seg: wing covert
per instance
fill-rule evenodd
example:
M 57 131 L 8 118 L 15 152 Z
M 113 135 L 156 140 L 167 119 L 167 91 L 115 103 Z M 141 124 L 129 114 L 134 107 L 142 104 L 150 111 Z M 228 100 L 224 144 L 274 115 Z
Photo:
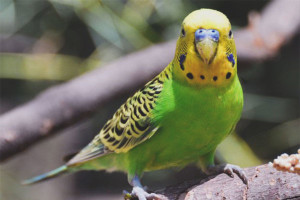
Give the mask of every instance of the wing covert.
M 111 120 L 108 121 L 100 132 L 97 139 L 101 141 L 109 150 L 118 153 L 122 152 L 126 152 L 140 143 L 149 138 L 153 135 L 156 127 L 151 123 L 151 118 L 152 110 L 154 109 L 157 98 L 158 99 L 163 87 L 163 81 L 158 76 L 147 84 L 124 103 L 117 111 L 114 115 Z
M 152 112 L 163 88 L 163 84 L 165 80 L 170 78 L 171 75 L 169 66 L 164 71 L 149 82 L 141 89 L 135 93 L 132 97 L 128 98 L 126 102 L 117 110 L 113 116 L 103 127 L 98 135 L 83 149 L 70 160 L 66 165 L 74 165 L 85 162 L 92 159 L 106 155 L 113 152 L 117 153 L 126 152 L 147 139 L 148 139 L 156 132 L 159 127 L 152 124 L 151 119 Z

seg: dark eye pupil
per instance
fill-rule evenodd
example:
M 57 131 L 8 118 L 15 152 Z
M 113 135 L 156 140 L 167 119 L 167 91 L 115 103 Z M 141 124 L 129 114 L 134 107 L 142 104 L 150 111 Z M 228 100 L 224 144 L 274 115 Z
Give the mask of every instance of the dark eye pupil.
M 232 31 L 230 29 L 229 33 L 229 37 L 233 36 L 232 35 Z
M 185 30 L 182 28 L 181 32 L 182 36 L 185 36 Z

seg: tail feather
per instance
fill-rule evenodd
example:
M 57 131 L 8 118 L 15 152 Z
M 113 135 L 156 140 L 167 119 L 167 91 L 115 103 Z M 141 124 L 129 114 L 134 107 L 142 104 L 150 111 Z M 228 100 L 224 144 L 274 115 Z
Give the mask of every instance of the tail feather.
M 39 175 L 30 179 L 29 179 L 22 181 L 23 186 L 24 185 L 28 185 L 43 181 L 57 176 L 66 172 L 67 172 L 68 167 L 65 165 L 64 165 L 60 167 L 44 174 Z

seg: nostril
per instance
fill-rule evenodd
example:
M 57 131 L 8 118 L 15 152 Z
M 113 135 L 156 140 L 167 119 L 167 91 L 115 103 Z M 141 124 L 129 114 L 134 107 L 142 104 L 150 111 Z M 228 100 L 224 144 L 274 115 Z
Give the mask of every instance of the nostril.
M 215 30 L 212 30 L 212 33 L 215 33 Z
M 206 36 L 206 31 L 202 29 L 198 29 L 195 33 L 195 37 L 197 40 L 201 40 L 205 38 Z

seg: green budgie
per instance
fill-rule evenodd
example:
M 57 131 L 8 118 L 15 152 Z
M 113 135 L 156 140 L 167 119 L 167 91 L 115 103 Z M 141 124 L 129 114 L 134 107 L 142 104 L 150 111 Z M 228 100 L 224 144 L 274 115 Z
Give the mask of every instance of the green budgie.
M 236 50 L 230 23 L 226 16 L 221 12 L 209 9 L 200 9 L 189 14 L 183 21 L 179 39 L 178 39 L 174 58 L 168 66 L 158 75 L 124 103 L 90 143 L 64 165 L 50 172 L 25 181 L 24 184 L 30 184 L 59 175 L 65 172 L 72 172 L 80 170 L 101 170 L 112 169 L 127 172 L 129 184 L 134 188 L 129 196 L 136 196 L 141 200 L 156 198 L 156 194 L 149 194 L 143 189 L 140 179 L 144 172 L 179 166 L 184 166 L 193 162 L 198 162 L 202 170 L 208 174 L 225 172 L 231 176 L 235 173 L 247 184 L 247 179 L 242 169 L 234 165 L 214 165 L 214 155 L 217 145 L 234 130 L 236 125 L 240 118 L 243 106 L 243 92 L 237 74 L 237 59 Z

